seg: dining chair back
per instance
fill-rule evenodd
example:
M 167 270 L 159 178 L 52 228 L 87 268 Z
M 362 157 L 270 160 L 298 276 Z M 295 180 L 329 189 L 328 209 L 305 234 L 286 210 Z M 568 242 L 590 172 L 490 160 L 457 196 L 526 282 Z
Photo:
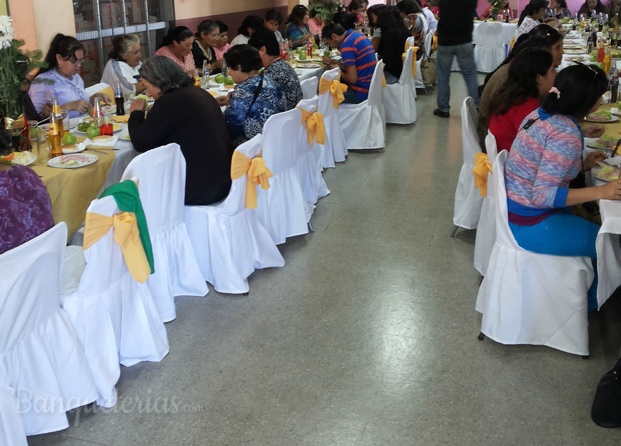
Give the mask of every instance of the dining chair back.
M 415 56 L 412 48 L 408 48 L 404 61 L 401 75 L 398 83 L 393 84 L 389 84 L 384 88 L 382 100 L 385 109 L 386 121 L 389 124 L 411 124 L 415 122 L 417 118 L 415 80 L 413 76 L 412 65 Z
M 461 121 L 462 129 L 462 144 L 463 162 L 455 192 L 453 221 L 454 227 L 452 234 L 453 237 L 459 227 L 466 229 L 476 229 L 480 217 L 483 198 L 480 194 L 479 190 L 475 187 L 473 174 L 474 162 L 476 153 L 481 151 L 476 130 L 477 126 L 477 116 L 476 107 L 474 101 L 471 97 L 467 97 L 462 104 L 462 117 Z
M 338 115 L 338 107 L 334 107 L 333 97 L 329 90 L 319 94 L 318 106 L 318 110 L 323 116 L 326 133 L 326 142 L 323 153 L 322 168 L 334 168 L 336 162 L 345 162 L 347 154 L 347 144 L 341 126 Z M 322 74 L 320 82 L 332 83 L 339 80 L 341 75 L 341 71 L 339 67 L 329 70 L 327 70 Z
M 203 206 L 184 206 L 184 218 L 192 244 L 196 247 L 196 255 L 204 279 L 213 285 L 217 292 L 229 294 L 243 294 L 249 292 L 248 277 L 257 269 L 285 266 L 284 260 L 272 238 L 260 221 L 256 209 L 247 207 L 247 185 L 248 179 L 245 173 L 239 177 L 233 179 L 230 191 L 226 199 L 220 203 Z M 244 156 L 249 168 L 253 163 L 261 165 L 262 138 L 260 134 L 236 148 L 237 155 L 233 155 L 234 161 L 239 155 Z M 255 192 L 261 186 L 254 186 Z
M 475 309 L 482 314 L 481 334 L 503 344 L 520 344 L 543 345 L 574 354 L 585 356 L 589 355 L 587 309 L 587 292 L 594 278 L 592 263 L 588 257 L 572 257 L 545 255 L 525 250 L 518 245 L 509 226 L 505 182 L 505 168 L 508 156 L 508 151 L 501 151 L 493 165 L 493 182 L 495 206 L 496 237 L 486 273 L 479 290 Z
M 200 245 L 193 247 L 188 235 L 186 226 L 183 220 L 186 172 L 186 162 L 178 144 L 172 143 L 149 151 L 139 155 L 131 161 L 125 170 L 121 181 L 136 178 L 142 204 L 148 224 L 154 257 L 154 273 L 149 276 L 147 282 L 163 322 L 168 322 L 176 318 L 175 296 L 206 296 L 208 289 L 197 262 L 194 248 L 200 249 Z
M 319 79 L 314 76 L 309 78 L 301 81 L 300 84 L 302 89 L 303 95 L 303 99 L 310 99 L 317 95 Z
M 0 282 L 0 392 L 2 396 L 0 420 L 9 420 L 10 426 L 0 425 L 0 442 L 7 445 L 26 444 L 23 435 L 34 435 L 57 431 L 68 427 L 66 411 L 96 401 L 97 392 L 91 371 L 80 342 L 65 311 L 60 306 L 60 284 L 67 233 L 66 223 L 62 222 L 42 234 L 0 255 L 0 270 L 6 272 Z M 11 436 L 7 442 L 2 442 L 3 436 Z
M 382 102 L 383 88 L 382 84 L 384 79 L 383 68 L 384 70 L 382 59 L 376 63 L 376 64 L 370 84 L 368 98 L 364 101 L 358 104 L 348 104 L 342 103 L 339 108 L 339 118 L 348 149 L 354 149 L 358 150 L 367 149 L 381 149 L 385 147 L 386 133 L 386 122 L 384 106 Z
M 478 72 L 488 73 L 493 71 L 502 63 L 505 58 L 506 49 L 503 40 L 503 27 L 501 23 L 497 22 L 482 22 L 476 28 L 474 32 L 474 45 L 475 43 L 474 54 Z

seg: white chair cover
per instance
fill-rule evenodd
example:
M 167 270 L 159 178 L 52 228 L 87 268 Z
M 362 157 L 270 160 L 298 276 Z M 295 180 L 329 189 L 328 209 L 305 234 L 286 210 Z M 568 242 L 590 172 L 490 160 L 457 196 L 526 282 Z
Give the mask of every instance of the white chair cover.
M 480 216 L 483 199 L 480 195 L 479 191 L 475 186 L 472 170 L 474 166 L 475 154 L 481 151 L 476 130 L 477 126 L 477 114 L 474 102 L 471 97 L 467 97 L 464 101 L 462 107 L 462 140 L 463 162 L 458 181 L 457 187 L 455 193 L 453 225 L 467 229 L 476 229 Z
M 493 22 L 482 22 L 475 28 L 474 35 L 474 45 L 475 43 L 474 54 L 478 72 L 488 73 L 493 71 L 502 63 L 505 58 L 505 45 L 503 41 L 503 27 L 501 23 Z
M 140 197 L 148 224 L 154 259 L 154 274 L 150 275 L 147 282 L 151 291 L 156 306 L 163 321 L 168 322 L 176 318 L 174 296 L 205 296 L 209 291 L 201 272 L 183 220 L 186 170 L 186 163 L 178 144 L 173 143 L 149 151 L 140 155 L 131 161 L 123 174 L 122 181 L 137 178 Z
M 318 91 L 318 87 L 319 79 L 314 76 L 307 79 L 302 80 L 300 83 L 302 89 L 303 95 L 303 99 L 310 99 L 317 95 Z
M 424 89 L 430 85 L 425 85 L 422 75 L 421 64 L 422 60 L 431 56 L 432 49 L 433 37 L 437 31 L 432 30 L 426 34 L 424 40 L 424 54 L 421 58 L 417 60 L 416 64 L 417 68 L 417 77 L 415 81 L 415 88 Z M 415 45 L 414 37 L 410 37 L 407 39 L 411 47 Z
M 184 217 L 192 245 L 198 247 L 196 254 L 204 279 L 213 285 L 217 292 L 231 294 L 242 294 L 249 291 L 247 279 L 256 269 L 284 266 L 284 260 L 271 237 L 263 225 L 259 222 L 256 210 L 245 208 L 246 175 L 233 181 L 229 195 L 222 203 L 206 206 L 184 206 Z M 261 134 L 255 137 L 237 147 L 237 151 L 252 159 L 261 153 Z
M 495 221 L 494 188 L 491 187 L 493 171 L 488 177 L 488 181 L 487 196 L 483 198 L 480 218 L 477 227 L 474 252 L 474 267 L 484 277 L 496 236 Z M 493 165 L 497 155 L 497 150 L 496 139 L 489 130 L 485 140 L 487 156 L 488 154 L 488 161 Z
M 394 84 L 389 84 L 384 88 L 382 100 L 385 108 L 386 122 L 389 124 L 412 124 L 417 120 L 415 80 L 412 71 L 412 61 L 415 56 L 411 48 L 409 48 L 406 53 L 401 75 L 398 83 Z
M 333 98 L 328 91 L 319 95 L 318 110 L 324 117 L 324 123 L 326 130 L 326 143 L 323 149 L 322 168 L 335 168 L 335 162 L 345 162 L 347 154 L 347 144 L 341 126 L 338 115 L 338 109 L 333 107 Z M 340 79 L 341 71 L 339 67 L 323 72 L 322 78 L 330 82 Z
M 19 246 L 0 255 L 0 270 L 6 272 L 0 282 L 0 404 L 0 443 L 7 445 L 26 444 L 24 435 L 42 434 L 68 428 L 66 411 L 96 401 L 97 392 L 90 368 L 79 340 L 65 311 L 61 309 L 59 295 L 62 265 L 67 234 L 66 224 L 61 222 L 41 235 Z
M 264 125 L 262 138 L 263 156 L 266 165 L 274 175 L 270 179 L 270 188 L 266 190 L 259 189 L 257 211 L 261 222 L 277 244 L 285 243 L 285 238 L 309 233 L 308 223 L 314 210 L 314 205 L 308 202 L 304 194 L 305 172 L 308 173 L 307 163 L 308 145 L 306 134 L 301 132 L 301 112 L 297 108 L 270 116 Z
M 86 354 L 93 369 L 102 404 L 110 404 L 115 395 L 113 387 L 118 379 L 118 363 L 128 367 L 142 361 L 159 362 L 169 351 L 166 329 L 156 308 L 151 292 L 147 283 L 142 284 L 134 280 L 128 270 L 122 255 L 121 249 L 113 239 L 112 227 L 105 235 L 84 252 L 86 262 L 86 266 L 77 292 L 64 298 L 64 305 L 84 345 Z M 120 213 L 113 196 L 109 196 L 92 201 L 87 212 L 110 216 Z
M 381 60 L 377 62 L 370 85 L 368 99 L 358 104 L 349 104 L 341 103 L 338 114 L 341 125 L 348 149 L 379 149 L 385 147 L 386 131 L 386 122 L 384 106 L 382 102 L 383 86 L 382 88 L 383 76 L 383 64 Z
M 303 179 L 303 189 L 304 195 L 308 203 L 312 205 L 316 204 L 319 199 L 327 196 L 330 192 L 321 173 L 323 169 L 322 166 L 322 158 L 325 148 L 323 144 L 318 144 L 315 140 L 311 146 L 305 145 L 309 149 L 306 153 L 306 169 L 302 168 L 300 173 Z M 318 106 L 318 95 L 311 99 L 304 99 L 298 103 L 298 107 L 312 113 L 317 112 Z M 301 134 L 300 138 L 303 144 L 306 139 L 307 142 L 307 132 L 305 126 L 301 125 L 299 130 Z
M 508 151 L 502 151 L 497 157 L 493 167 L 493 184 L 496 204 L 495 213 L 497 235 L 487 270 L 477 297 L 476 310 L 482 313 L 481 331 L 491 339 L 504 344 L 521 344 L 544 345 L 573 354 L 588 355 L 587 291 L 594 277 L 591 261 L 588 257 L 566 257 L 537 254 L 523 249 L 516 242 L 508 223 L 507 203 L 504 174 Z
M 85 88 L 85 90 L 89 97 L 108 88 L 112 87 L 106 83 L 102 82 L 100 82 L 89 87 Z M 115 98 L 110 98 L 111 100 Z

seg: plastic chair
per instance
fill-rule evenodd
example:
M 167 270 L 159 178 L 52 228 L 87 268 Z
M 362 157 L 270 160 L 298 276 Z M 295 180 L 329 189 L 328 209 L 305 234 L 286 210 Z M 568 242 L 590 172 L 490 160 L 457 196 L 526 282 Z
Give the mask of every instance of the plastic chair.
M 300 82 L 303 94 L 303 99 L 310 99 L 316 96 L 318 91 L 318 87 L 319 79 L 313 76 Z
M 306 134 L 301 132 L 301 112 L 297 108 L 287 111 L 270 116 L 264 125 L 262 138 L 263 156 L 265 163 L 273 175 L 269 180 L 270 188 L 266 190 L 259 190 L 259 195 L 257 211 L 261 222 L 277 244 L 284 243 L 287 237 L 302 235 L 309 232 L 309 223 L 315 206 L 304 197 L 304 173 L 308 170 L 307 166 L 308 144 Z
M 589 355 L 587 309 L 587 291 L 594 278 L 592 263 L 588 257 L 569 257 L 545 255 L 526 251 L 518 245 L 509 226 L 504 173 L 508 152 L 503 150 L 497 157 L 493 167 L 493 182 L 495 206 L 496 237 L 486 273 L 478 293 L 476 310 L 482 313 L 481 334 L 503 344 L 522 344 L 543 345 L 574 354 L 585 356 Z
M 246 207 L 246 188 L 247 178 L 246 174 L 238 179 L 234 179 L 228 196 L 222 203 L 205 206 L 184 206 L 184 218 L 192 244 L 197 247 L 196 256 L 204 279 L 213 285 L 217 292 L 232 294 L 243 294 L 249 291 L 247 278 L 257 269 L 284 266 L 284 260 L 267 230 L 259 221 L 257 211 Z M 251 159 L 261 156 L 261 134 L 255 137 L 237 147 L 236 151 Z
M 329 91 L 319 94 L 318 107 L 318 112 L 322 114 L 326 131 L 326 143 L 323 150 L 322 168 L 334 168 L 336 162 L 345 162 L 347 154 L 347 144 L 341 126 L 338 115 L 338 109 L 333 106 L 333 99 Z M 341 69 L 337 67 L 333 69 L 325 71 L 321 77 L 324 81 L 331 82 L 340 79 Z
M 478 72 L 488 73 L 493 71 L 502 63 L 505 58 L 506 49 L 503 40 L 503 28 L 501 23 L 482 22 L 476 28 L 474 32 L 474 45 L 475 43 L 474 54 Z
M 453 222 L 454 226 L 451 236 L 454 236 L 460 226 L 465 229 L 476 229 L 480 217 L 483 198 L 480 194 L 479 190 L 475 187 L 472 171 L 474 164 L 475 154 L 481 151 L 476 131 L 477 125 L 477 114 L 474 102 L 471 97 L 467 97 L 464 101 L 462 107 L 462 142 L 463 162 L 458 181 L 457 187 L 455 193 Z
M 0 443 L 8 445 L 26 445 L 25 435 L 43 434 L 64 429 L 69 426 L 66 411 L 91 403 L 97 398 L 97 392 L 91 371 L 80 342 L 65 311 L 60 306 L 60 284 L 67 233 L 66 223 L 61 222 L 46 232 L 27 242 L 0 255 L 0 269 L 11 274 L 5 274 L 0 285 Z
M 483 197 L 481 212 L 477 228 L 474 251 L 474 268 L 483 276 L 485 275 L 491 253 L 496 237 L 495 220 L 494 189 L 492 186 L 493 171 L 488 176 L 488 181 L 487 196 Z M 493 165 L 497 155 L 497 150 L 496 139 L 489 130 L 485 142 L 488 161 Z
M 149 228 L 154 257 L 154 274 L 150 275 L 147 282 L 153 296 L 154 302 L 163 321 L 167 322 L 176 318 L 174 296 L 205 296 L 208 292 L 208 288 L 202 275 L 183 220 L 186 172 L 186 162 L 178 144 L 173 143 L 149 151 L 138 156 L 132 160 L 125 170 L 121 181 L 136 178 L 141 200 Z
M 340 103 L 338 115 L 341 125 L 348 149 L 380 149 L 385 147 L 386 129 L 386 122 L 384 106 L 382 102 L 383 86 L 382 88 L 383 76 L 383 63 L 380 59 L 376 64 L 373 76 L 370 84 L 368 98 L 364 101 L 358 104 L 350 104 Z
M 417 118 L 415 81 L 412 70 L 412 62 L 415 56 L 411 48 L 408 48 L 404 61 L 401 75 L 398 83 L 394 84 L 389 84 L 384 88 L 382 100 L 385 108 L 386 122 L 389 124 L 411 124 L 415 122 Z

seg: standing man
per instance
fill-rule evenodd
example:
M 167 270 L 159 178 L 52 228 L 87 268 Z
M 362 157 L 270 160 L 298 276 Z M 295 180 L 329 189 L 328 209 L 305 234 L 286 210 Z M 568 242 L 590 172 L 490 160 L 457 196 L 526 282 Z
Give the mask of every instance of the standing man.
M 341 78 L 350 87 L 344 94 L 345 98 L 344 102 L 357 104 L 367 99 L 371 80 L 375 69 L 376 61 L 375 51 L 369 38 L 357 31 L 351 29 L 346 30 L 339 24 L 332 23 L 325 26 L 322 31 L 322 39 L 331 46 L 339 49 L 342 56 L 342 63 L 324 56 L 324 62 L 328 64 L 330 69 L 339 66 L 342 71 Z
M 477 107 L 479 103 L 478 92 L 477 72 L 472 41 L 473 25 L 472 12 L 477 6 L 477 0 L 428 0 L 432 6 L 439 6 L 440 15 L 437 32 L 438 36 L 437 63 L 438 90 L 437 103 L 438 108 L 433 111 L 434 115 L 445 118 L 450 117 L 450 86 L 449 82 L 453 57 L 455 56 L 467 86 L 469 96 L 473 98 Z

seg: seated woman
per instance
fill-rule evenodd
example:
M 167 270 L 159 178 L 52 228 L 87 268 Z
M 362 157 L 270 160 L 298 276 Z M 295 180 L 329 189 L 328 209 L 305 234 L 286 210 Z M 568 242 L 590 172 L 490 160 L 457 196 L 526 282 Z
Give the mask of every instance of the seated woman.
M 381 30 L 377 23 L 377 20 L 380 13 L 387 8 L 385 5 L 380 4 L 376 4 L 369 7 L 367 11 L 368 19 L 368 24 L 371 29 L 372 43 L 375 51 L 377 51 L 381 37 Z
M 169 58 L 179 66 L 188 76 L 192 77 L 196 68 L 193 57 L 191 53 L 192 47 L 194 40 L 194 36 L 191 30 L 184 26 L 179 26 L 170 29 L 164 38 L 159 48 L 154 54 L 156 56 L 163 56 Z
M 51 203 L 47 189 L 36 173 L 27 167 L 0 162 L 0 254 L 16 247 L 36 237 L 54 226 Z M 0 156 L 8 155 L 11 151 L 11 138 L 7 131 L 2 128 L 0 132 Z
M 566 0 L 551 0 L 549 6 L 548 12 L 546 14 L 546 18 L 551 18 L 561 20 L 565 18 L 572 18 L 572 15 L 570 11 L 567 7 Z
M 284 42 L 284 39 L 279 29 L 282 23 L 283 18 L 280 12 L 276 9 L 271 9 L 266 12 L 265 21 L 265 27 L 272 31 L 275 35 L 278 43 Z
M 602 13 L 607 13 L 606 7 L 602 4 L 600 0 L 586 0 L 581 6 L 578 12 L 578 16 L 584 15 L 591 18 L 593 11 L 597 14 Z
M 398 83 L 403 67 L 403 61 L 402 56 L 405 43 L 410 33 L 403 23 L 399 24 L 396 20 L 393 13 L 390 9 L 386 8 L 378 15 L 377 24 L 381 31 L 381 36 L 377 51 L 378 59 L 382 59 L 385 65 L 384 70 L 385 79 L 388 84 Z
M 541 101 L 541 107 L 527 116 L 514 141 L 507 162 L 505 175 L 509 225 L 517 242 L 522 248 L 537 253 L 562 256 L 587 256 L 596 261 L 595 242 L 599 226 L 570 212 L 566 207 L 600 199 L 621 199 L 621 180 L 614 180 L 602 186 L 573 189 L 568 185 L 578 174 L 589 170 L 607 156 L 601 152 L 593 152 L 583 160 L 582 154 L 583 140 L 580 123 L 584 116 L 598 109 L 609 82 L 604 72 L 597 67 L 579 64 L 566 68 L 557 75 L 555 86 Z M 597 283 L 596 279 L 589 290 L 589 311 L 597 308 L 596 294 Z
M 321 35 L 321 31 L 325 24 L 323 18 L 317 15 L 317 10 L 313 7 L 309 12 L 309 17 L 308 24 L 311 34 L 315 36 L 317 35 Z
M 530 0 L 522 12 L 519 19 L 515 37 L 516 40 L 523 34 L 527 33 L 538 25 L 545 14 L 547 6 L 547 0 Z
M 232 149 L 221 110 L 216 101 L 211 95 L 202 89 L 193 87 L 191 79 L 182 71 L 178 64 L 165 57 L 157 56 L 145 60 L 140 70 L 147 94 L 156 100 L 145 120 L 146 103 L 143 99 L 136 100 L 131 104 L 128 128 L 132 143 L 139 153 L 173 142 L 179 144 L 186 161 L 185 205 L 207 205 L 221 200 L 227 196 L 231 185 L 230 172 Z
M 230 45 L 228 42 L 228 26 L 223 22 L 216 20 L 218 27 L 220 32 L 218 40 L 215 42 L 215 46 L 213 48 L 215 52 L 217 60 L 222 61 L 224 58 L 224 53 L 226 53 L 230 47 Z
M 231 93 L 224 117 L 229 135 L 235 147 L 262 132 L 263 124 L 273 114 L 285 111 L 286 105 L 284 96 L 277 85 L 264 72 L 261 57 L 256 49 L 247 44 L 232 47 L 225 55 L 225 60 L 229 68 L 229 74 L 237 85 Z
M 75 117 L 87 113 L 91 108 L 89 97 L 84 88 L 84 81 L 78 73 L 81 66 L 84 61 L 85 53 L 83 45 L 74 37 L 57 34 L 52 41 L 45 59 L 47 66 L 40 69 L 38 74 L 33 81 L 28 93 L 37 112 L 48 117 L 51 113 L 51 96 L 56 96 L 62 109 L 69 111 L 69 117 Z M 101 99 L 108 105 L 111 99 L 107 95 L 98 93 L 90 99 L 96 98 Z
M 243 44 L 247 44 L 250 37 L 255 30 L 264 25 L 264 21 L 261 17 L 250 15 L 243 20 L 241 25 L 238 29 L 238 34 L 232 41 L 230 45 L 232 47 L 236 45 Z
M 112 41 L 113 48 L 109 55 L 110 60 L 107 62 L 102 75 L 101 81 L 109 85 L 114 89 L 119 81 L 123 92 L 128 97 L 132 94 L 140 94 L 146 89 L 140 80 L 139 69 L 141 65 L 141 58 L 140 41 L 138 36 L 132 34 L 115 36 Z
M 539 107 L 539 98 L 547 94 L 553 86 L 556 75 L 551 52 L 538 48 L 526 48 L 517 55 L 510 63 L 506 80 L 490 103 L 490 108 L 493 112 L 490 118 L 489 129 L 496 138 L 498 151 L 510 149 L 514 139 L 523 122 L 524 118 Z
M 219 39 L 220 31 L 216 22 L 211 20 L 203 20 L 198 26 L 194 41 L 192 47 L 192 53 L 196 68 L 202 71 L 204 61 L 207 61 L 210 73 L 217 73 L 221 72 L 222 64 L 222 60 L 218 60 L 215 52 L 214 47 Z
M 295 5 L 293 8 L 285 26 L 285 36 L 291 43 L 291 48 L 296 48 L 305 46 L 312 35 L 311 34 L 308 24 L 309 17 L 308 10 L 305 5 Z

